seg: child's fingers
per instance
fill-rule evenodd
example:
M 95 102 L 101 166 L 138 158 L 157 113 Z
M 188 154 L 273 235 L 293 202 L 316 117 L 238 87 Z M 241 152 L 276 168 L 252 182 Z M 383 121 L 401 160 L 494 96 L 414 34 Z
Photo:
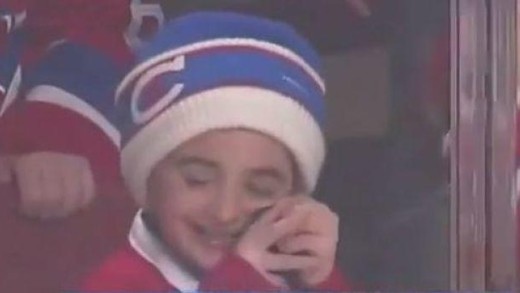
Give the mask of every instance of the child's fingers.
M 258 225 L 269 225 L 273 223 L 291 210 L 296 203 L 296 200 L 293 198 L 286 198 L 279 201 L 265 212 L 257 221 Z
M 339 225 L 339 218 L 330 208 L 323 204 L 315 201 L 313 202 L 307 202 L 300 205 L 298 209 L 306 210 L 308 217 L 304 225 L 300 226 L 298 233 L 305 234 L 314 234 L 328 237 L 332 237 L 337 234 L 337 232 Z
M 312 266 L 316 263 L 316 258 L 312 256 L 300 256 L 296 255 L 278 254 L 270 253 L 265 256 L 263 261 L 266 269 L 271 272 L 284 272 L 296 270 L 302 270 L 308 268 Z
M 299 235 L 285 238 L 280 241 L 276 244 L 280 252 L 286 254 L 301 254 L 316 255 L 323 250 L 324 242 L 320 236 L 312 234 L 301 234 Z
M 305 219 L 306 214 L 302 212 L 292 212 L 280 220 L 274 221 L 283 209 L 291 207 L 289 203 L 284 203 L 284 205 L 279 205 L 274 207 L 252 224 L 243 236 L 243 240 L 251 245 L 256 247 L 261 250 L 266 250 L 282 238 L 297 231 L 298 226 L 300 226 Z
M 297 207 L 293 209 L 293 211 L 285 217 L 277 221 L 270 226 L 271 230 L 269 234 L 270 242 L 269 240 L 269 245 L 273 244 L 284 237 L 297 232 L 299 228 L 306 220 L 308 216 L 308 210 L 301 208 L 301 209 Z

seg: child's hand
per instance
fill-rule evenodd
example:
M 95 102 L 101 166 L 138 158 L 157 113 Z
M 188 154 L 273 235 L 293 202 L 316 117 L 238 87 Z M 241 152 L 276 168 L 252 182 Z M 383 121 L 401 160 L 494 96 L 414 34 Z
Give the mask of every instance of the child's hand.
M 268 210 L 255 222 L 251 225 L 238 242 L 236 248 L 236 253 L 247 261 L 264 277 L 274 285 L 284 288 L 287 287 L 286 280 L 277 273 L 297 270 L 314 267 L 314 259 L 307 256 L 290 255 L 272 251 L 276 243 L 288 235 L 292 234 L 302 226 L 307 213 L 291 211 L 301 199 L 294 198 L 286 198 L 278 202 L 275 206 Z
M 339 220 L 338 216 L 325 205 L 316 201 L 307 196 L 303 203 L 299 203 L 291 212 L 305 215 L 298 217 L 304 219 L 301 225 L 297 228 L 296 232 L 284 238 L 276 244 L 281 253 L 295 255 L 306 255 L 309 259 L 303 266 L 295 270 L 297 281 L 305 287 L 310 288 L 326 280 L 332 272 L 335 260 L 338 237 Z

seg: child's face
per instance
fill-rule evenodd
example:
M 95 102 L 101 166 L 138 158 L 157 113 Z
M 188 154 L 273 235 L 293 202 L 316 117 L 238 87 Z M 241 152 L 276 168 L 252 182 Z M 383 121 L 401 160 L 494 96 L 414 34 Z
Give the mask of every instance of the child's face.
M 154 215 L 163 240 L 181 260 L 196 273 L 200 274 L 214 266 L 219 260 L 236 242 L 238 238 L 254 219 L 254 215 L 263 208 L 271 206 L 277 200 L 292 193 L 294 185 L 293 162 L 288 150 L 281 144 L 269 137 L 259 133 L 245 130 L 225 130 L 208 132 L 189 141 L 177 149 L 155 167 L 148 181 L 149 207 Z

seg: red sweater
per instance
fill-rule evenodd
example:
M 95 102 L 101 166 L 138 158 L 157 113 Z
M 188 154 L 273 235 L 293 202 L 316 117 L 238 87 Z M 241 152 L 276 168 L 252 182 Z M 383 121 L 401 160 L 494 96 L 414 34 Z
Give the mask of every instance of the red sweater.
M 169 283 L 154 266 L 138 254 L 131 246 L 127 244 L 87 277 L 81 286 L 82 292 L 172 292 L 172 290 L 180 290 Z M 273 291 L 278 289 L 269 283 L 248 263 L 237 255 L 230 255 L 200 281 L 199 290 L 204 291 L 252 291 Z M 345 292 L 349 289 L 338 270 L 334 270 L 327 281 L 312 289 L 319 291 L 332 291 Z
M 197 290 L 214 292 L 249 291 L 275 291 L 279 289 L 268 282 L 246 261 L 237 255 L 231 254 L 224 258 L 217 266 L 198 281 L 188 274 L 167 256 L 162 245 L 143 226 L 139 213 L 133 224 L 128 243 L 112 255 L 99 267 L 93 270 L 84 280 L 81 286 L 82 292 L 171 292 L 176 290 L 183 292 L 189 291 L 193 292 Z M 333 291 L 344 292 L 351 290 L 339 272 L 336 268 L 326 280 L 311 290 L 332 292 Z

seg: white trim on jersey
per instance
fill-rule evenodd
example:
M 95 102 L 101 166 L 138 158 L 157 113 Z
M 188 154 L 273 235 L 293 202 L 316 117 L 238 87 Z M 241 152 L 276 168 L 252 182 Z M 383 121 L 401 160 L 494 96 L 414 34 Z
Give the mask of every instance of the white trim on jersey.
M 194 276 L 180 266 L 178 261 L 174 259 L 172 255 L 161 241 L 150 232 L 146 226 L 142 218 L 142 210 L 139 210 L 134 218 L 128 238 L 130 244 L 135 251 L 155 267 L 168 282 L 168 283 L 182 292 L 196 292 L 199 285 L 199 283 Z

